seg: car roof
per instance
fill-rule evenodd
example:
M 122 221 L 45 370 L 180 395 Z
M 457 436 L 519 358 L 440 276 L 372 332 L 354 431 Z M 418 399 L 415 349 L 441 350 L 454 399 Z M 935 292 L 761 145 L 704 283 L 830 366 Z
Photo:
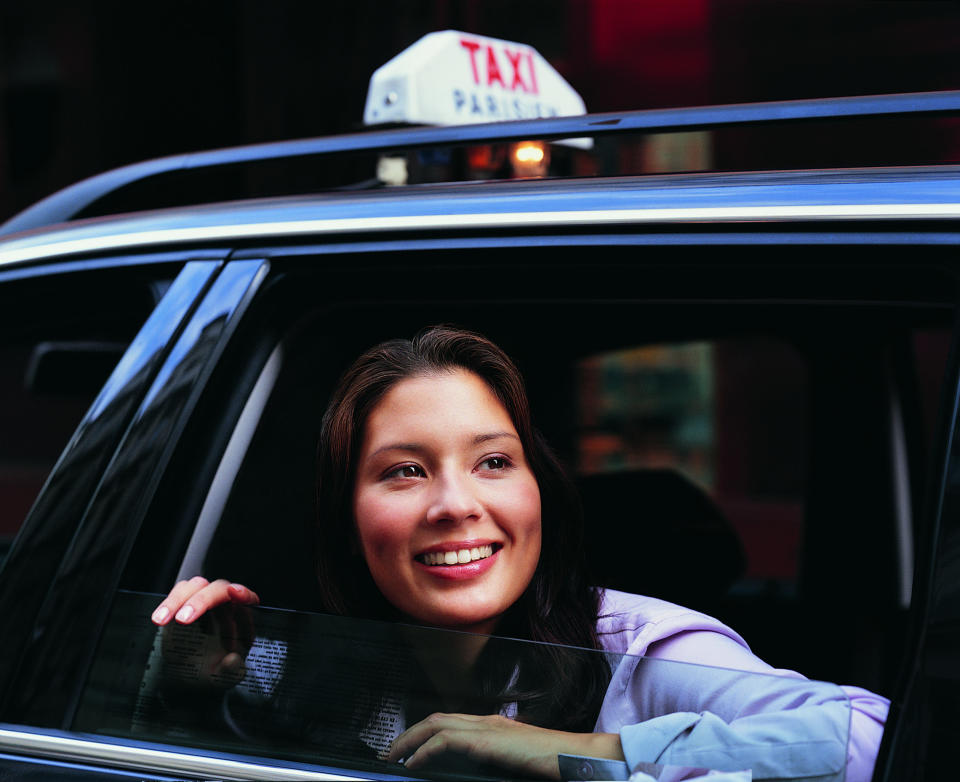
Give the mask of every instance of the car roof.
M 902 168 L 696 174 L 407 186 L 182 207 L 75 221 L 12 235 L 0 243 L 0 268 L 85 253 L 128 251 L 192 244 L 221 243 L 388 232 L 516 227 L 543 229 L 559 226 L 594 228 L 618 225 L 834 220 L 936 220 L 960 218 L 960 166 L 928 166 Z

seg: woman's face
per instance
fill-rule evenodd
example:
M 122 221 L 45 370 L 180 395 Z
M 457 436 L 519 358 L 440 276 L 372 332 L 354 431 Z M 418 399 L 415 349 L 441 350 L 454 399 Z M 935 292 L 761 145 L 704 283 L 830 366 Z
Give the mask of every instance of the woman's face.
M 482 379 L 466 370 L 407 378 L 393 386 L 371 413 L 366 422 L 356 474 L 353 509 L 360 546 L 373 579 L 388 602 L 419 623 L 488 633 L 493 631 L 499 617 L 520 597 L 533 576 L 539 557 L 541 542 L 540 493 L 509 415 Z

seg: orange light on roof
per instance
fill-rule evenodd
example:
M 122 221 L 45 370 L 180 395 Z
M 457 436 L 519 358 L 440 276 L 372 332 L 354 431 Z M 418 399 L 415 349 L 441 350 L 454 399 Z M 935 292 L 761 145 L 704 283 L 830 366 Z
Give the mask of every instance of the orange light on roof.
M 510 151 L 510 161 L 514 178 L 534 178 L 546 176 L 548 172 L 550 161 L 550 149 L 544 141 L 522 141 L 512 145 Z
M 527 164 L 537 164 L 544 160 L 545 153 L 542 144 L 534 142 L 524 142 L 514 147 L 514 157 L 517 162 Z

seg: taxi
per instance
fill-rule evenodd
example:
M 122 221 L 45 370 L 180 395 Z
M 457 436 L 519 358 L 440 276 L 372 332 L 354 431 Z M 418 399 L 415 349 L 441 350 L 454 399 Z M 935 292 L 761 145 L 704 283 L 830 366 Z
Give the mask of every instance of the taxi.
M 950 769 L 960 704 L 957 551 L 960 490 L 957 336 L 960 169 L 955 166 L 436 180 L 422 162 L 439 160 L 449 170 L 530 139 L 573 169 L 627 135 L 857 117 L 951 115 L 960 111 L 960 93 L 932 93 L 524 119 L 526 107 L 493 124 L 400 128 L 183 155 L 129 166 L 74 185 L 13 217 L 0 230 L 0 528 L 4 550 L 0 606 L 0 770 L 67 779 L 400 779 L 411 775 L 287 726 L 253 737 L 222 722 L 217 697 L 177 703 L 155 689 L 167 639 L 147 622 L 151 608 L 179 577 L 220 575 L 256 587 L 266 607 L 255 611 L 258 634 L 241 688 L 252 699 L 271 699 L 297 648 L 308 648 L 344 681 L 377 658 L 385 630 L 318 614 L 309 528 L 315 517 L 314 457 L 324 400 L 351 359 L 370 345 L 442 322 L 482 331 L 515 357 L 527 380 L 536 423 L 578 479 L 588 523 L 587 553 L 598 585 L 658 597 L 707 612 L 736 628 L 761 658 L 819 680 L 859 684 L 893 702 L 874 780 L 936 780 Z M 529 51 L 473 38 L 457 39 L 477 93 L 448 91 L 454 112 L 488 108 L 482 89 L 531 92 L 549 79 Z M 298 175 L 292 194 L 244 198 L 258 164 L 291 162 Z M 338 187 L 389 158 L 404 159 L 406 186 Z M 335 728 L 350 687 L 307 692 Z M 403 85 L 393 77 L 369 104 L 384 112 L 401 103 Z M 458 768 L 445 778 L 482 777 L 482 769 Z M 303 186 L 307 162 L 318 169 L 312 191 Z

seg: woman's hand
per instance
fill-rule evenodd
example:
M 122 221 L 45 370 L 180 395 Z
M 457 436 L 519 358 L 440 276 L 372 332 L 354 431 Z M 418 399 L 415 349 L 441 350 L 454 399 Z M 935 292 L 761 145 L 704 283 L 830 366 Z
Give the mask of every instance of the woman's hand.
M 198 575 L 189 580 L 178 582 L 153 613 L 150 619 L 159 626 L 167 625 L 173 617 L 180 624 L 189 624 L 214 607 L 229 603 L 248 606 L 259 604 L 259 598 L 256 593 L 244 586 L 221 579 L 211 582 Z
M 183 684 L 199 683 L 217 688 L 230 688 L 245 676 L 245 659 L 254 641 L 255 633 L 249 607 L 260 603 L 257 594 L 241 585 L 221 580 L 210 582 L 200 576 L 178 583 L 152 614 L 152 621 L 163 628 L 175 618 L 175 624 L 165 628 L 162 646 L 166 679 Z M 202 619 L 196 627 L 187 627 Z
M 528 776 L 559 779 L 558 754 L 568 754 L 624 760 L 618 734 L 581 734 L 545 729 L 497 715 L 481 716 L 476 715 L 435 713 L 402 733 L 392 744 L 387 759 L 396 762 L 404 758 L 407 769 L 428 768 L 447 756 L 459 756 L 474 763 Z

